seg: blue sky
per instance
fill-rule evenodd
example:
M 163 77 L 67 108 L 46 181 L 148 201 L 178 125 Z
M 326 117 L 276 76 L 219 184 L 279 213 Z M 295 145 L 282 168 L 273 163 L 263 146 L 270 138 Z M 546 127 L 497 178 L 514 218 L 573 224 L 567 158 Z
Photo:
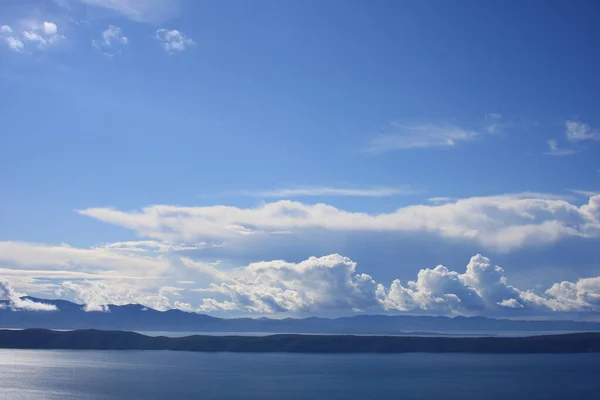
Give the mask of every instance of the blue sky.
M 591 318 L 600 310 L 600 180 L 600 102 L 598 4 L 592 1 L 416 2 L 378 1 L 263 1 L 259 2 L 91 0 L 7 1 L 0 4 L 0 101 L 1 119 L 0 274 L 5 292 L 74 299 L 96 310 L 110 303 L 140 302 L 159 308 L 175 308 L 228 315 L 340 315 L 369 312 L 520 316 L 583 313 Z

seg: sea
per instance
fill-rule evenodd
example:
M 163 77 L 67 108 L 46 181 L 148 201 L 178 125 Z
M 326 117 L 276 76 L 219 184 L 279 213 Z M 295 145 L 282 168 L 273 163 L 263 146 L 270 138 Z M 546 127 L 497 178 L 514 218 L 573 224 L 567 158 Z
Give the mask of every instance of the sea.
M 600 354 L 522 354 L 518 355 L 458 354 L 284 354 L 204 353 L 165 351 L 0 350 L 0 399 L 50 400 L 55 399 L 244 399 L 248 400 L 345 399 L 451 399 L 529 400 L 542 399 L 598 399 L 600 392 Z

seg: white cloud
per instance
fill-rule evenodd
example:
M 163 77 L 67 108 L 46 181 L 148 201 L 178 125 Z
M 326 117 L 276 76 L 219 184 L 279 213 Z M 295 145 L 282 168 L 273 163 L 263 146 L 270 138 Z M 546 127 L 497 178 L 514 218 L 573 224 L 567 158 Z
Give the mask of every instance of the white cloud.
M 565 133 L 568 140 L 572 142 L 577 142 L 587 140 L 600 140 L 600 130 L 593 129 L 588 125 L 584 123 L 569 120 L 565 122 Z
M 176 52 L 180 52 L 184 50 L 188 47 L 195 44 L 193 40 L 181 32 L 177 30 L 158 29 L 156 32 L 156 36 L 157 40 L 161 43 L 161 45 L 166 52 L 172 54 Z
M 50 36 L 56 35 L 58 30 L 57 26 L 56 24 L 52 22 L 48 22 L 44 21 L 42 24 L 42 29 L 45 35 Z
M 421 269 L 417 275 L 417 279 L 404 285 L 395 279 L 389 287 L 377 282 L 369 275 L 356 272 L 356 263 L 345 257 L 334 254 L 319 258 L 313 257 L 296 264 L 279 260 L 251 264 L 233 273 L 228 281 L 212 285 L 202 292 L 217 294 L 226 298 L 220 301 L 212 297 L 205 298 L 198 310 L 205 311 L 229 311 L 234 310 L 261 313 L 292 312 L 353 311 L 377 312 L 381 310 L 442 315 L 518 315 L 524 311 L 531 313 L 564 312 L 600 312 L 600 277 L 580 279 L 576 282 L 563 282 L 555 284 L 542 294 L 536 294 L 532 290 L 522 291 L 508 284 L 503 268 L 492 265 L 489 259 L 481 255 L 472 257 L 463 274 L 455 272 L 442 265 L 432 269 Z
M 393 150 L 417 148 L 440 147 L 454 147 L 458 142 L 474 140 L 480 133 L 462 128 L 452 125 L 443 125 L 427 124 L 415 125 L 403 124 L 395 122 L 392 126 L 395 132 L 388 134 L 381 134 L 372 138 L 365 150 L 370 153 L 377 154 Z
M 415 280 L 404 283 L 396 279 L 388 286 L 357 270 L 357 264 L 350 259 L 337 254 L 322 257 L 312 257 L 297 263 L 280 260 L 255 262 L 241 268 L 225 270 L 180 256 L 180 262 L 170 263 L 168 278 L 186 287 L 169 286 L 168 280 L 130 280 L 112 275 L 98 275 L 88 279 L 83 275 L 66 276 L 49 274 L 48 277 L 65 279 L 42 280 L 41 288 L 35 289 L 36 280 L 44 276 L 43 271 L 30 271 L 36 278 L 32 280 L 29 275 L 7 274 L 5 269 L 0 270 L 0 275 L 9 277 L 19 286 L 38 292 L 54 291 L 58 295 L 84 304 L 86 311 L 109 311 L 109 305 L 139 304 L 159 310 L 174 309 L 199 312 L 228 311 L 260 313 L 310 313 L 361 312 L 378 313 L 383 311 L 394 312 L 426 313 L 440 315 L 542 315 L 553 312 L 600 312 L 600 277 L 584 278 L 574 282 L 566 281 L 554 284 L 544 292 L 519 289 L 509 284 L 503 268 L 493 265 L 488 258 L 478 255 L 471 258 L 463 273 L 453 271 L 442 265 L 419 270 Z M 24 299 L 3 279 L 0 286 L 0 295 L 9 298 L 12 309 L 50 310 L 54 307 Z M 201 276 L 210 277 L 209 282 L 199 287 L 191 280 L 176 280 L 177 269 L 196 270 Z M 200 296 L 194 306 L 191 300 L 193 296 Z M 149 257 L 160 258 L 160 254 L 154 253 Z M 138 275 L 145 274 L 143 268 Z
M 285 188 L 273 190 L 250 192 L 245 192 L 246 194 L 259 197 L 285 198 L 296 197 L 323 196 L 341 196 L 364 197 L 381 197 L 412 194 L 421 193 L 416 189 L 407 187 L 405 188 L 383 187 L 365 188 L 361 189 L 357 188 L 314 187 L 294 187 L 292 188 Z
M 507 284 L 503 269 L 498 266 L 492 266 L 489 259 L 480 255 L 472 257 L 463 275 L 449 270 L 444 266 L 440 265 L 433 269 L 422 269 L 418 274 L 416 281 L 411 281 L 405 286 L 398 280 L 394 281 L 383 297 L 383 305 L 385 309 L 405 311 L 423 310 L 446 314 L 481 314 L 485 310 L 492 310 L 500 308 L 523 308 L 523 302 L 520 298 L 520 291 Z
M 124 249 L 120 247 L 102 246 L 87 248 L 77 248 L 64 244 L 57 246 L 18 242 L 0 242 L 0 262 L 20 267 L 24 270 L 48 267 L 55 271 L 63 271 L 63 276 L 67 277 L 74 272 L 81 273 L 87 273 L 93 276 L 97 274 L 103 277 L 112 276 L 116 278 L 128 277 L 133 279 L 137 277 L 152 278 L 158 278 L 170 268 L 170 264 L 166 255 L 150 253 L 142 244 L 136 248 Z M 58 273 L 55 277 L 62 276 Z
M 108 304 L 120 304 L 137 303 L 161 310 L 172 308 L 190 309 L 187 303 L 171 301 L 169 296 L 179 296 L 167 283 L 191 277 L 200 281 L 209 279 L 214 282 L 222 272 L 209 265 L 202 268 L 200 263 L 182 256 L 214 245 L 204 243 L 192 244 L 176 244 L 146 240 L 110 243 L 88 248 L 77 248 L 64 244 L 57 246 L 34 243 L 12 242 L 0 242 L 0 267 L 0 277 L 8 278 L 21 289 L 25 287 L 37 289 L 37 293 L 43 293 L 46 297 L 58 289 L 61 295 L 70 296 L 78 301 L 85 303 L 88 311 L 106 311 Z M 42 280 L 44 285 L 33 283 Z M 64 283 L 57 288 L 57 281 Z
M 559 147 L 558 142 L 555 140 L 548 140 L 548 143 L 549 151 L 544 154 L 556 156 L 562 156 L 571 155 L 577 153 L 577 151 L 573 149 Z
M 11 26 L 5 25 L 0 26 L 0 39 L 5 42 L 10 49 L 17 52 L 25 51 L 30 44 L 40 49 L 46 48 L 56 44 L 66 37 L 58 32 L 58 27 L 54 22 L 44 21 L 42 22 L 27 20 L 21 22 L 22 30 L 13 29 Z
M 0 28 L 0 39 L 5 42 L 8 47 L 13 51 L 19 52 L 24 50 L 25 45 L 24 45 L 23 41 L 14 35 L 13 34 L 13 30 L 10 26 L 6 25 L 2 25 Z
M 14 310 L 33 311 L 55 311 L 57 310 L 56 306 L 40 302 L 36 302 L 32 300 L 24 298 L 25 294 L 17 293 L 12 287 L 9 282 L 3 279 L 0 279 L 0 298 L 6 298 L 9 302 L 9 307 Z
M 24 45 L 23 41 L 15 37 L 11 36 L 5 38 L 4 39 L 8 46 L 11 50 L 19 52 L 23 50 L 25 46 Z
M 172 302 L 168 295 L 180 296 L 177 288 L 169 287 L 160 287 L 157 293 L 152 295 L 141 293 L 138 288 L 130 284 L 122 283 L 116 283 L 108 284 L 103 282 L 91 281 L 86 280 L 78 283 L 70 281 L 63 282 L 58 292 L 60 294 L 72 294 L 77 302 L 84 303 L 84 310 L 88 312 L 110 312 L 109 305 L 115 305 L 138 304 L 162 311 L 176 308 L 181 309 L 182 306 L 187 312 L 190 307 L 187 303 Z
M 600 237 L 600 213 L 597 209 L 600 202 L 600 196 L 592 196 L 587 204 L 578 206 L 555 196 L 532 193 L 467 198 L 440 204 L 407 206 L 390 213 L 374 214 L 347 211 L 325 204 L 308 204 L 285 200 L 264 204 L 256 208 L 239 208 L 230 206 L 186 207 L 163 205 L 148 206 L 138 211 L 127 212 L 106 208 L 92 208 L 78 211 L 82 214 L 105 222 L 132 229 L 140 236 L 172 242 L 190 242 L 220 240 L 238 241 L 249 235 L 275 234 L 280 232 L 293 233 L 311 229 L 322 229 L 339 232 L 353 231 L 404 232 L 426 232 L 449 238 L 471 241 L 498 251 L 509 251 L 528 245 L 552 243 L 564 237 Z
M 22 31 L 22 36 L 23 40 L 31 42 L 37 45 L 38 48 L 45 48 L 57 44 L 60 40 L 66 39 L 64 35 L 58 33 L 58 28 L 56 24 L 52 22 L 45 21 L 40 23 L 36 22 L 28 22 L 26 29 Z
M 92 45 L 97 48 L 103 51 L 105 55 L 111 56 L 121 51 L 121 47 L 128 44 L 128 38 L 124 36 L 121 28 L 113 25 L 109 25 L 107 29 L 102 32 L 102 38 L 92 40 Z
M 82 3 L 92 6 L 105 8 L 121 14 L 134 21 L 141 22 L 153 22 L 166 20 L 178 14 L 180 10 L 180 0 L 78 0 Z
M 275 261 L 254 263 L 237 272 L 230 281 L 213 285 L 205 291 L 227 295 L 232 301 L 219 302 L 214 299 L 206 299 L 199 309 L 208 311 L 217 309 L 226 310 L 236 309 L 246 311 L 262 313 L 283 312 L 312 312 L 328 310 L 361 310 L 378 305 L 376 298 L 377 283 L 368 275 L 355 273 L 356 264 L 348 258 L 335 254 L 319 258 L 313 257 L 296 264 L 279 260 Z

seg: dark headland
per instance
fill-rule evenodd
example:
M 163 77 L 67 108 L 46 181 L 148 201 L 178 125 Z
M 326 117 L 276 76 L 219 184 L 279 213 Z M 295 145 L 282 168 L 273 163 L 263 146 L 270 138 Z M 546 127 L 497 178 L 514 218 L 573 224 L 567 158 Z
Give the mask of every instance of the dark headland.
M 583 333 L 522 337 L 407 337 L 385 336 L 321 335 L 307 335 L 283 334 L 259 337 L 253 336 L 214 336 L 196 335 L 178 338 L 145 336 L 134 332 L 93 330 L 57 331 L 42 329 L 27 329 L 23 330 L 0 330 L 0 349 L 61 349 L 84 350 L 163 350 L 213 352 L 252 352 L 329 353 L 407 353 L 412 352 L 435 353 L 577 353 L 600 352 L 600 333 Z

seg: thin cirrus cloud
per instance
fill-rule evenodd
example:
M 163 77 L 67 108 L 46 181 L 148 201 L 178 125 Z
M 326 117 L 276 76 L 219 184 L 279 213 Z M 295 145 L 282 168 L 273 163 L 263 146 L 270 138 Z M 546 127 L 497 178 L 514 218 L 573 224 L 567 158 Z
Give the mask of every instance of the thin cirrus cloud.
M 347 211 L 324 203 L 306 204 L 298 201 L 282 200 L 264 204 L 255 208 L 242 208 L 220 205 L 201 207 L 188 207 L 165 205 L 148 206 L 136 211 L 124 211 L 108 208 L 88 208 L 77 212 L 101 221 L 130 229 L 141 237 L 172 242 L 224 241 L 235 242 L 249 236 L 257 237 L 285 232 L 289 234 L 316 229 L 334 232 L 339 235 L 344 232 L 420 232 L 433 234 L 445 238 L 472 242 L 493 250 L 508 252 L 529 245 L 541 245 L 555 242 L 565 237 L 600 238 L 600 196 L 591 196 L 587 203 L 580 206 L 560 197 L 535 193 L 521 193 L 492 196 L 464 198 L 439 204 L 413 205 L 399 208 L 391 213 L 373 214 Z
M 192 39 L 188 37 L 183 33 L 175 29 L 170 30 L 166 29 L 158 29 L 156 32 L 156 39 L 160 42 L 161 46 L 167 53 L 172 54 L 186 50 L 189 47 L 195 44 L 195 43 Z
M 113 25 L 109 25 L 107 29 L 101 33 L 101 39 L 96 39 L 92 40 L 92 45 L 103 52 L 106 56 L 111 56 L 120 52 L 121 52 L 121 48 L 129 43 L 129 39 L 124 35 L 121 28 L 117 26 Z
M 466 129 L 453 125 L 419 124 L 405 124 L 394 122 L 392 126 L 393 133 L 385 134 L 380 134 L 372 138 L 368 144 L 364 149 L 366 153 L 378 154 L 390 151 L 420 148 L 443 147 L 453 147 L 460 143 L 474 140 L 479 134 L 478 132 Z
M 174 17 L 180 13 L 181 3 L 179 0 L 76 0 L 84 5 L 107 9 L 124 16 L 136 22 L 160 22 Z M 64 6 L 69 7 L 74 0 L 68 1 L 60 1 Z
M 549 151 L 544 154 L 555 156 L 564 156 L 576 154 L 578 151 L 574 149 L 568 148 L 561 148 L 556 140 L 548 140 L 548 145 Z
M 23 52 L 34 49 L 44 49 L 57 44 L 61 41 L 65 39 L 65 36 L 59 32 L 59 28 L 56 23 L 48 21 L 40 21 L 24 20 L 19 23 L 20 28 L 18 29 L 9 25 L 4 25 L 0 26 L 0 40 L 4 41 L 10 50 L 17 52 Z
M 423 193 L 422 189 L 407 187 L 384 187 L 362 188 L 344 188 L 319 186 L 313 187 L 296 187 L 259 191 L 250 191 L 244 192 L 244 194 L 257 197 L 274 198 L 314 197 L 323 196 L 336 196 L 359 197 L 383 197 L 403 195 L 409 195 Z

